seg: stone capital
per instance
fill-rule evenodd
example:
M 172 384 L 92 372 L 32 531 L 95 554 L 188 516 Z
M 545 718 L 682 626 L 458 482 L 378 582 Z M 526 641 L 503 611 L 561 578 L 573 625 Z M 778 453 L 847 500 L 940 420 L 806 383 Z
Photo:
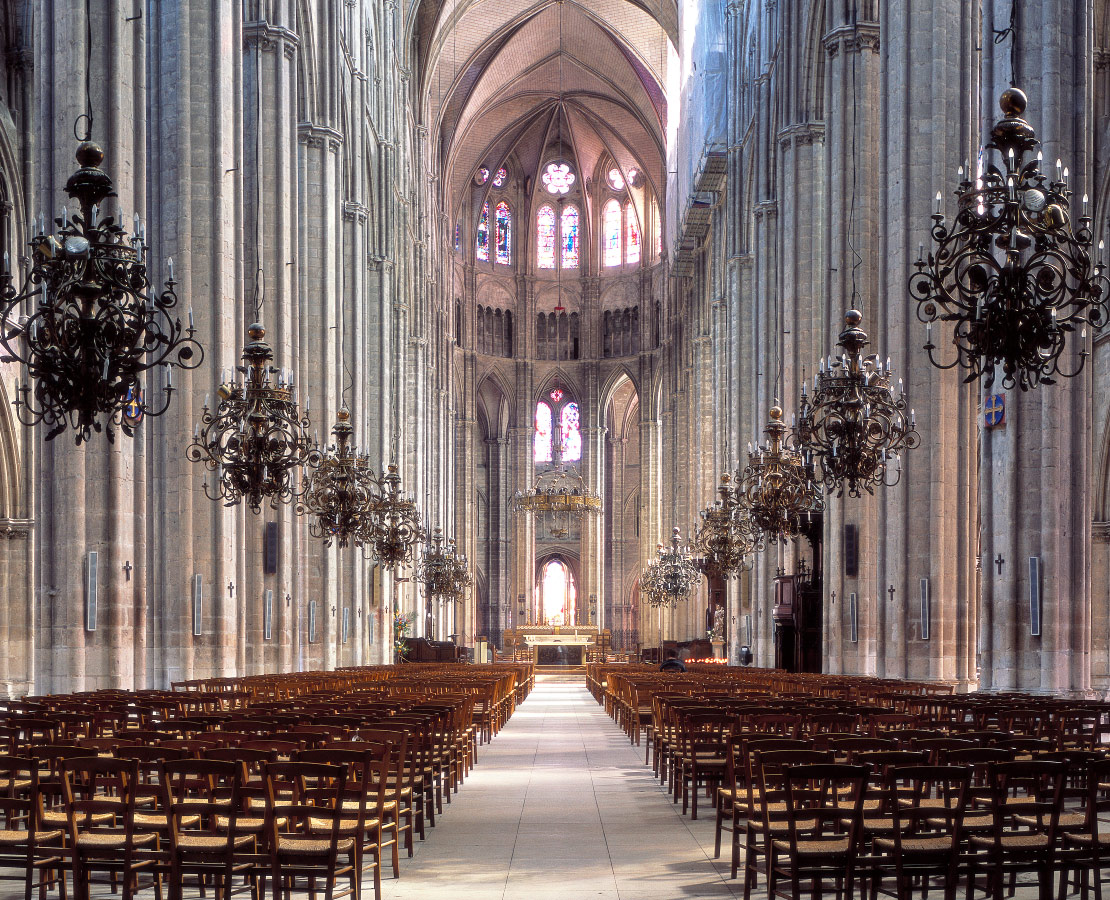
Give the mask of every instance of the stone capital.
M 345 220 L 352 221 L 363 224 L 368 220 L 369 208 L 363 204 L 356 201 L 345 201 L 343 205 L 343 215 Z
M 34 524 L 33 520 L 27 519 L 16 519 L 0 518 L 0 538 L 11 540 L 26 539 L 30 537 Z
M 307 146 L 317 148 L 327 147 L 330 152 L 338 153 L 343 141 L 343 135 L 335 129 L 325 126 L 319 126 L 309 122 L 300 122 L 298 126 L 298 140 Z
M 1102 544 L 1110 544 L 1110 522 L 1104 521 L 1097 521 L 1092 523 L 1092 542 Z
M 282 26 L 276 26 L 263 21 L 248 22 L 243 25 L 243 33 L 244 45 L 249 48 L 257 46 L 262 52 L 270 52 L 275 50 L 280 46 L 286 58 L 293 58 L 299 46 L 300 40 L 298 36 L 289 29 Z
M 824 125 L 820 123 L 802 123 L 781 130 L 778 134 L 778 139 L 782 148 L 786 149 L 791 146 L 807 146 L 815 144 L 823 144 L 825 135 Z
M 833 58 L 842 50 L 846 53 L 854 52 L 859 53 L 866 49 L 876 54 L 879 49 L 880 33 L 878 25 L 873 23 L 857 23 L 853 25 L 843 25 L 836 28 L 826 34 L 823 41 L 828 57 Z

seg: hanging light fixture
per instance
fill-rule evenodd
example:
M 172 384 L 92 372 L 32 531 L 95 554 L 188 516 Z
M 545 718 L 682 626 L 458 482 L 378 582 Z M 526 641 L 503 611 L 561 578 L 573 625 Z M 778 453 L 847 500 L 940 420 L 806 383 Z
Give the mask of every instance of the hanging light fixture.
M 420 516 L 414 499 L 403 492 L 400 474 L 396 465 L 390 464 L 385 475 L 377 480 L 377 496 L 365 530 L 361 536 L 363 543 L 369 547 L 373 556 L 380 564 L 389 569 L 394 569 L 408 565 L 413 561 L 416 545 L 425 539 Z
M 167 260 L 168 278 L 161 293 L 153 291 L 148 275 L 144 231 L 136 215 L 133 235 L 100 208 L 106 199 L 116 197 L 111 178 L 100 167 L 105 155 L 98 145 L 86 139 L 77 147 L 78 170 L 67 180 L 65 191 L 80 207 L 71 214 L 67 207 L 55 222 L 59 231 L 48 235 L 46 217 L 41 215 L 31 244 L 30 268 L 19 291 L 15 288 L 6 251 L 0 281 L 0 362 L 20 362 L 25 368 L 28 380 L 17 386 L 15 404 L 19 420 L 30 427 L 45 422 L 49 441 L 70 427 L 78 445 L 103 430 L 111 442 L 117 427 L 130 437 L 143 416 L 159 416 L 167 410 L 173 392 L 172 366 L 194 369 L 203 361 L 203 350 L 195 339 L 191 310 L 187 329 L 174 314 L 177 303 L 172 259 Z M 144 387 L 144 372 L 165 365 L 163 397 L 156 401 Z
M 433 529 L 432 539 L 423 552 L 417 570 L 417 577 L 422 584 L 428 597 L 442 597 L 452 593 L 454 581 L 454 565 L 449 549 L 445 544 L 442 530 L 438 526 Z
M 823 511 L 825 505 L 819 489 L 799 452 L 786 446 L 784 439 L 787 431 L 780 406 L 773 406 L 770 411 L 770 418 L 765 428 L 767 444 L 748 449 L 749 461 L 738 486 L 741 502 L 748 508 L 753 528 L 770 542 L 783 542 L 803 532 L 812 513 Z
M 353 446 L 349 409 L 344 406 L 339 411 L 332 431 L 335 441 L 322 456 L 317 467 L 307 476 L 303 493 L 298 497 L 297 514 L 311 516 L 309 527 L 311 536 L 323 539 L 326 547 L 337 539 L 339 547 L 346 547 L 351 539 L 361 548 L 377 496 L 378 481 L 370 467 L 368 457 Z
M 512 498 L 512 509 L 519 513 L 527 512 L 551 518 L 551 533 L 561 536 L 568 534 L 571 520 L 579 521 L 586 516 L 599 516 L 602 510 L 602 500 L 599 494 L 586 486 L 580 474 L 572 468 L 565 468 L 556 458 L 556 469 L 540 474 L 533 485 L 526 491 L 518 491 Z
M 1068 171 L 1057 159 L 1055 180 L 1041 172 L 1042 158 L 1034 130 L 1022 117 L 1027 105 L 1026 94 L 1014 87 L 1003 92 L 999 101 L 1004 117 L 993 126 L 985 151 L 997 151 L 1001 161 L 975 174 L 960 166 L 956 219 L 949 228 L 942 210 L 942 195 L 938 191 L 931 235 L 937 246 L 926 258 L 922 252 L 908 286 L 918 305 L 918 318 L 926 324 L 926 350 L 933 365 L 945 370 L 957 366 L 968 369 L 967 382 L 981 377 L 988 388 L 993 384 L 996 366 L 1002 366 L 1004 387 L 1027 389 L 1055 382 L 1055 376 L 1073 377 L 1080 372 L 1089 353 L 1084 343 L 1074 370 L 1060 367 L 1067 334 L 1081 328 L 1080 340 L 1086 342 L 1086 328 L 1104 325 L 1110 312 L 1102 242 L 1095 262 L 1091 257 L 1092 231 L 1086 194 L 1083 198 L 1077 229 L 1073 230 Z M 937 357 L 931 327 L 938 321 L 951 324 L 956 356 L 950 363 Z
M 739 490 L 733 483 L 731 474 L 724 473 L 718 488 L 719 498 L 701 511 L 701 524 L 695 528 L 693 542 L 695 553 L 694 564 L 706 576 L 727 578 L 753 566 L 750 555 L 758 549 L 762 549 L 760 538 L 752 526 L 747 508 L 741 504 Z
M 876 485 L 893 485 L 900 479 L 900 454 L 920 444 L 913 410 L 908 410 L 902 379 L 897 382 L 897 394 L 892 387 L 893 376 L 889 359 L 883 364 L 876 353 L 864 357 L 862 351 L 869 343 L 868 335 L 859 327 L 863 317 L 858 310 L 849 310 L 845 317 L 846 329 L 839 334 L 840 355 L 821 361 L 819 371 L 813 378 L 813 392 L 810 396 L 803 377 L 797 425 L 790 442 L 802 455 L 815 480 L 828 492 L 842 496 L 846 487 L 851 497 L 861 497 L 861 489 L 873 494 Z
M 291 372 L 276 370 L 271 364 L 274 352 L 264 339 L 265 330 L 261 324 L 255 323 L 248 327 L 249 340 L 242 353 L 243 365 L 236 368 L 243 377 L 240 381 L 224 372 L 217 393 L 219 403 L 211 410 L 206 396 L 200 423 L 196 428 L 193 442 L 185 452 L 191 461 L 204 463 L 206 469 L 216 475 L 214 489 L 205 481 L 204 490 L 211 500 L 223 500 L 225 506 L 234 506 L 244 499 L 253 513 L 259 513 L 264 499 L 274 508 L 293 499 L 297 492 L 295 473 L 299 467 L 319 465 L 322 456 L 315 441 L 310 444 L 307 432 L 310 425 L 307 400 L 303 416 L 299 412 Z M 271 382 L 271 375 L 277 373 L 277 383 Z
M 681 545 L 679 528 L 675 527 L 672 532 L 671 545 L 666 549 L 663 544 L 657 545 L 657 556 L 646 568 L 641 576 L 640 585 L 641 593 L 653 607 L 674 606 L 678 601 L 688 599 L 689 594 L 699 579 L 699 572 L 691 558 L 688 548 Z

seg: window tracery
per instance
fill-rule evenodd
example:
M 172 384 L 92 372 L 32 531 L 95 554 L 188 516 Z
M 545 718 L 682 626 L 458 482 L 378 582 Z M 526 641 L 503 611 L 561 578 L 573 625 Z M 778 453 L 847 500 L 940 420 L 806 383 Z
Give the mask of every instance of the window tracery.
M 547 165 L 541 178 L 544 187 L 551 195 L 564 195 L 568 193 L 575 182 L 576 177 L 568 163 L 551 162 Z
M 512 218 L 511 212 L 507 203 L 503 201 L 497 204 L 496 211 L 496 260 L 498 264 L 509 265 L 511 261 L 511 240 Z
M 625 209 L 626 223 L 626 262 L 632 264 L 639 263 L 641 258 L 641 237 L 634 207 L 630 201 Z
M 553 445 L 552 436 L 553 420 L 551 407 L 544 401 L 537 402 L 535 415 L 534 454 L 534 462 L 552 462 L 552 451 Z
M 553 269 L 555 265 L 555 252 L 556 238 L 555 229 L 556 217 L 552 206 L 544 205 L 537 214 L 537 266 L 542 269 Z
M 489 261 L 489 205 L 487 201 L 483 206 L 477 229 L 476 248 L 476 257 L 478 261 Z
M 608 266 L 619 266 L 621 262 L 621 205 L 615 198 L 609 200 L 604 206 L 602 216 L 602 231 L 603 265 Z
M 561 222 L 561 242 L 562 246 L 561 259 L 562 268 L 578 268 L 580 255 L 579 248 L 579 213 L 576 205 L 569 205 L 562 211 Z

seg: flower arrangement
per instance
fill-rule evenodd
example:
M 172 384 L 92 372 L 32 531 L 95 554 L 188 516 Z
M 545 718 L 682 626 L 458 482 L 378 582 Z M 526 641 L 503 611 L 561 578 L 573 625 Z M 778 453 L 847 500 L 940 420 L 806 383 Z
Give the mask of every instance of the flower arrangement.
M 406 649 L 404 638 L 410 635 L 411 629 L 412 619 L 410 615 L 399 611 L 394 614 L 393 625 L 393 636 L 394 648 L 397 655 L 398 659 L 402 658 Z

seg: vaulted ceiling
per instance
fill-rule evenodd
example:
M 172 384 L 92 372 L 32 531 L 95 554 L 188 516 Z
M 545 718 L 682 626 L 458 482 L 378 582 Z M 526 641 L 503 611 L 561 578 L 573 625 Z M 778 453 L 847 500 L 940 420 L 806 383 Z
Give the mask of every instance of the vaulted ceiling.
M 527 175 L 534 175 L 552 143 L 570 146 L 580 172 L 588 178 L 603 157 L 612 157 L 623 170 L 638 169 L 644 174 L 657 197 L 662 197 L 665 181 L 666 74 L 677 26 L 676 0 L 412 0 L 420 4 L 415 17 L 424 117 L 437 150 L 444 204 L 453 214 L 480 165 L 493 170 L 513 157 Z

